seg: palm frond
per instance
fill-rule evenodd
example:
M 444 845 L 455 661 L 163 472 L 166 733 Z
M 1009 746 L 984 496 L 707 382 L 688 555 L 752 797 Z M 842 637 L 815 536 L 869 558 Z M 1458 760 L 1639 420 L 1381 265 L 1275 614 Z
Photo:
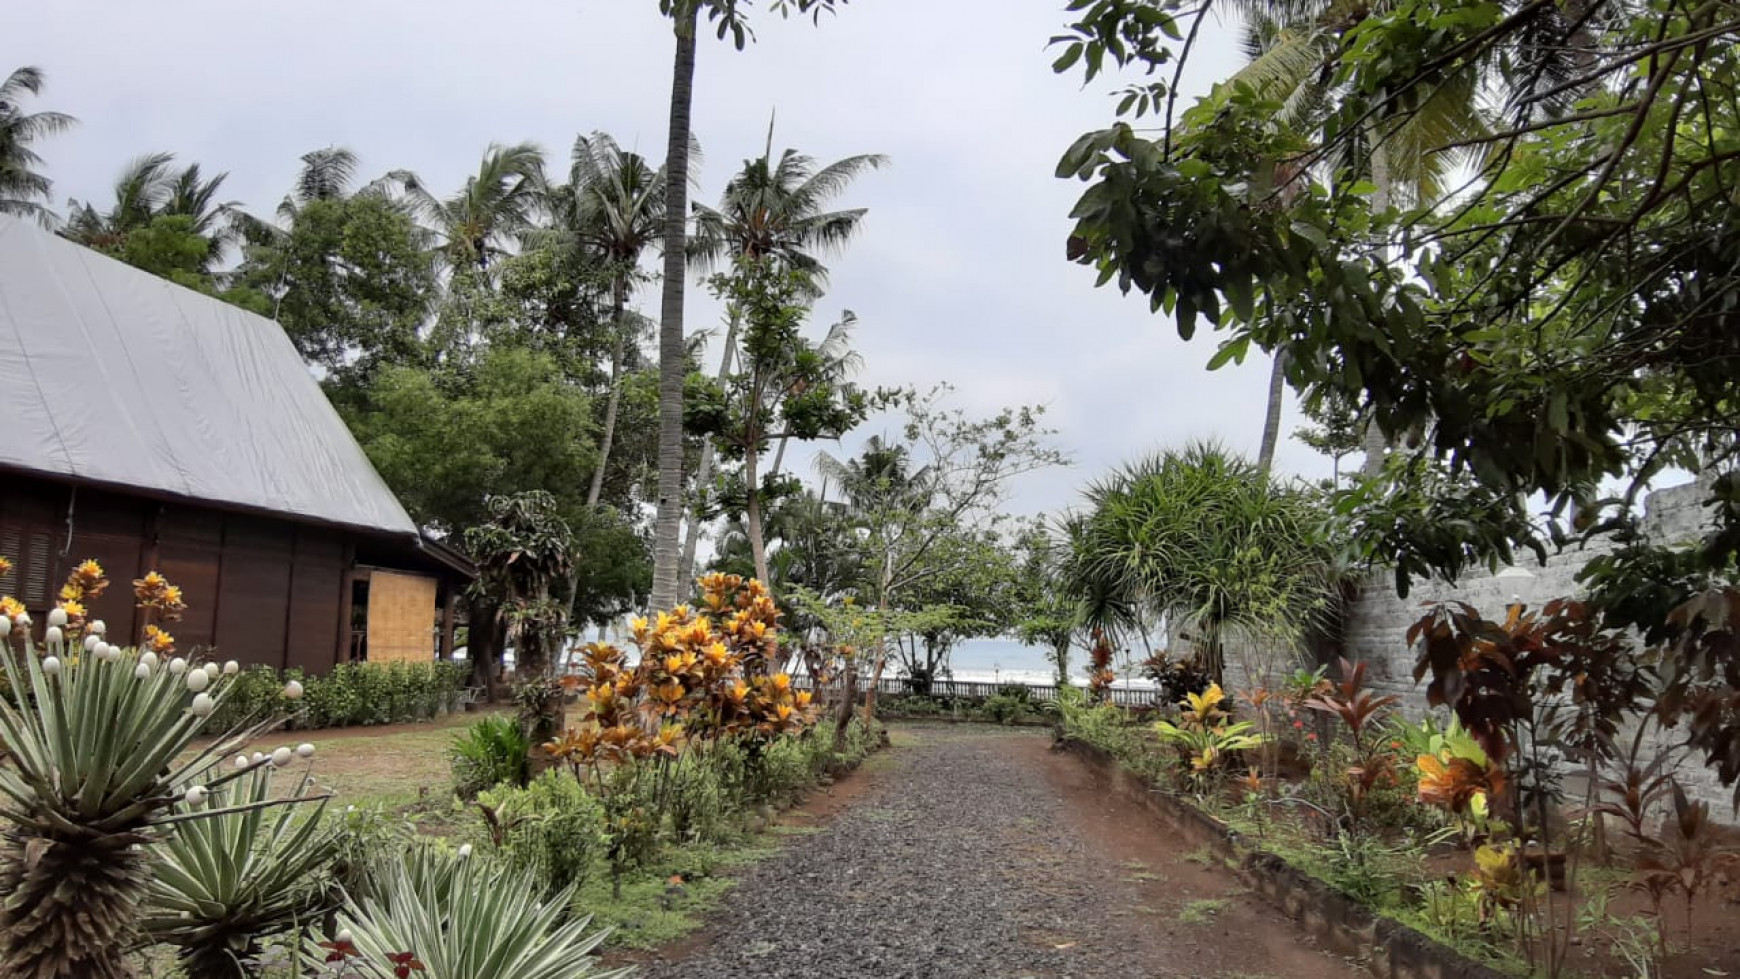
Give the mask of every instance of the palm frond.
M 296 180 L 293 196 L 299 203 L 340 198 L 347 193 L 355 177 L 359 162 L 355 153 L 343 147 L 327 147 L 305 153 L 301 158 L 303 165 Z

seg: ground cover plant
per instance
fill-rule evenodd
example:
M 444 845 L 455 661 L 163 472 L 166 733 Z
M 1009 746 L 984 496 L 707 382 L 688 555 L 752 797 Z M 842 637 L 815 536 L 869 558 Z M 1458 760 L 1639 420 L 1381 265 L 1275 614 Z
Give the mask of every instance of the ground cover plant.
M 1396 918 L 1468 954 L 1516 974 L 1701 975 L 1734 950 L 1713 944 L 1727 897 L 1716 893 L 1740 865 L 1709 818 L 1707 804 L 1690 800 L 1666 757 L 1643 750 L 1659 740 L 1636 702 L 1649 693 L 1647 670 L 1629 656 L 1621 638 L 1591 625 L 1576 603 L 1559 601 L 1535 610 L 1513 605 L 1504 620 L 1488 622 L 1467 606 L 1432 607 L 1419 623 L 1422 677 L 1460 673 L 1434 686 L 1433 699 L 1449 710 L 1412 722 L 1396 713 L 1396 698 L 1371 691 L 1364 664 L 1343 661 L 1328 671 L 1299 671 L 1278 691 L 1252 689 L 1230 698 L 1217 687 L 1186 697 L 1165 720 L 1140 722 L 1118 708 L 1065 698 L 1060 733 L 1096 745 L 1127 767 L 1235 829 L 1246 844 L 1270 851 L 1380 913 Z M 1567 798 L 1562 786 L 1566 766 L 1590 776 L 1584 799 Z

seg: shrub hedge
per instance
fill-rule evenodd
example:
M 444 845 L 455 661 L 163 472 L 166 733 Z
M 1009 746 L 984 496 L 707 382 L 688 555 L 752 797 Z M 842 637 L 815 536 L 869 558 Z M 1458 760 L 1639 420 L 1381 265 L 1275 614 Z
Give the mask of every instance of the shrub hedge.
M 280 694 L 289 680 L 298 680 L 305 689 L 291 727 L 308 729 L 391 724 L 428 720 L 460 708 L 469 675 L 468 665 L 442 662 L 420 663 L 401 662 L 385 664 L 342 664 L 325 675 L 311 676 L 298 669 L 281 671 L 261 665 L 244 670 L 221 707 L 209 720 L 203 730 L 216 734 L 248 720 L 258 720 L 286 708 Z

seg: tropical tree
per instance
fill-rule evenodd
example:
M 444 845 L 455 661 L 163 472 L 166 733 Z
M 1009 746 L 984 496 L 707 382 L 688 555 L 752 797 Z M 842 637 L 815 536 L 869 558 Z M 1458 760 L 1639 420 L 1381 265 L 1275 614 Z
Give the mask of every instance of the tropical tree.
M 1366 17 L 1393 9 L 1395 0 L 1374 4 L 1345 0 L 1236 0 L 1229 9 L 1241 19 L 1241 46 L 1250 61 L 1205 101 L 1211 106 L 1224 99 L 1227 92 L 1242 87 L 1280 106 L 1270 122 L 1277 130 L 1311 136 L 1328 124 L 1339 80 L 1321 69 L 1326 60 L 1332 58 L 1345 33 Z M 1430 207 L 1444 195 L 1444 179 L 1453 167 L 1472 158 L 1467 147 L 1489 130 L 1479 103 L 1480 77 L 1462 73 L 1425 88 L 1417 109 L 1393 119 L 1367 121 L 1358 137 L 1340 144 L 1342 150 L 1314 170 L 1325 179 L 1370 180 L 1379 209 L 1391 203 Z M 1250 185 L 1252 203 L 1289 207 L 1314 177 L 1301 156 L 1270 160 L 1263 178 Z M 1272 356 L 1264 427 L 1256 462 L 1260 470 L 1269 471 L 1279 438 L 1286 377 L 1286 355 Z M 1379 432 L 1374 458 L 1380 458 L 1386 447 Z
M 435 268 L 421 242 L 421 233 L 407 213 L 382 194 L 305 196 L 301 185 L 278 210 L 287 227 L 259 235 L 255 230 L 234 278 L 270 298 L 270 315 L 282 325 L 304 359 L 326 371 L 330 380 L 341 383 L 359 382 L 379 366 L 412 362 L 420 357 L 419 333 L 432 307 L 436 289 Z
M 1019 563 L 1017 609 L 1013 626 L 1015 633 L 1024 644 L 1046 648 L 1051 655 L 1059 687 L 1069 683 L 1071 648 L 1086 632 L 1077 600 L 1070 593 L 1064 573 L 1075 535 L 1079 535 L 1080 519 L 1066 518 L 1051 530 L 1042 522 L 1026 528 L 1017 537 L 1016 547 Z
M 88 202 L 69 201 L 69 218 L 63 234 L 74 241 L 124 258 L 129 236 L 167 218 L 181 219 L 172 226 L 203 241 L 205 250 L 198 263 L 198 271 L 209 276 L 237 236 L 237 203 L 218 199 L 228 173 L 205 177 L 198 162 L 176 169 L 172 153 L 160 152 L 137 157 L 125 166 L 113 187 L 113 203 L 103 212 Z
M 547 190 L 542 149 L 529 142 L 511 145 L 491 144 L 482 159 L 477 172 L 468 178 L 458 191 L 445 199 L 436 196 L 413 171 L 395 171 L 388 177 L 399 185 L 411 212 L 426 224 L 437 240 L 436 253 L 452 270 L 487 274 L 491 265 L 519 235 L 532 228 L 545 207 Z
M 611 325 L 614 338 L 610 371 L 610 390 L 599 442 L 600 460 L 588 488 L 587 506 L 597 505 L 615 437 L 622 392 L 622 376 L 625 346 L 638 331 L 638 316 L 632 327 L 624 308 L 638 275 L 639 261 L 647 246 L 658 238 L 664 226 L 664 200 L 669 187 L 661 174 L 637 154 L 623 151 L 607 133 L 578 137 L 573 149 L 569 183 L 556 194 L 558 220 L 577 241 L 600 251 L 610 273 Z
M 683 320 L 687 249 L 688 174 L 697 33 L 703 9 L 722 40 L 728 35 L 740 51 L 750 38 L 745 15 L 751 4 L 746 0 L 659 0 L 659 10 L 673 22 L 675 41 L 665 174 L 664 274 L 659 333 L 659 446 L 654 537 L 654 575 L 650 606 L 659 610 L 675 605 L 679 590 L 683 507 L 683 471 L 685 448 L 683 397 L 688 358 Z M 847 0 L 770 0 L 770 9 L 787 17 L 792 13 L 812 13 L 816 18 Z
M 292 189 L 278 206 L 277 213 L 281 220 L 292 222 L 302 208 L 316 201 L 340 200 L 351 195 L 351 189 L 359 164 L 357 154 L 345 147 L 326 147 L 310 151 L 300 158 L 303 164 Z
M 490 500 L 541 489 L 554 497 L 564 520 L 582 511 L 583 489 L 597 455 L 591 435 L 592 405 L 585 392 L 567 381 L 559 364 L 547 354 L 508 346 L 487 346 L 473 360 L 429 366 L 395 364 L 375 372 L 360 390 L 344 392 L 335 401 L 370 460 L 420 524 L 462 539 L 467 530 L 491 521 Z M 467 651 L 483 685 L 493 685 L 493 667 L 505 640 L 506 621 L 495 593 L 478 592 L 468 596 L 467 621 L 474 624 Z
M 173 153 L 159 152 L 136 157 L 125 165 L 113 186 L 113 202 L 106 211 L 99 211 L 94 204 L 69 200 L 70 214 L 63 235 L 84 245 L 102 250 L 119 248 L 128 232 L 146 225 L 163 210 L 173 180 Z
M 1358 406 L 1344 393 L 1331 390 L 1317 393 L 1305 400 L 1302 407 L 1306 416 L 1316 423 L 1294 432 L 1294 438 L 1321 454 L 1329 456 L 1333 465 L 1331 486 L 1339 488 L 1341 481 L 1341 460 L 1364 447 L 1365 428 Z
M 1078 536 L 1066 572 L 1067 590 L 1080 604 L 1082 622 L 1109 632 L 1141 628 L 1140 614 L 1145 611 L 1164 620 L 1169 639 L 1191 642 L 1200 664 L 1218 683 L 1224 676 L 1225 648 L 1230 639 L 1278 647 L 1290 656 L 1314 623 L 1325 622 L 1337 594 L 1331 586 L 1333 564 L 1311 496 L 1273 483 L 1254 464 L 1212 444 L 1197 444 L 1134 462 L 1090 486 Z
M 782 487 L 765 479 L 760 467 L 763 452 L 776 440 L 838 438 L 866 417 L 869 399 L 838 375 L 839 354 L 823 354 L 821 347 L 844 347 L 853 321 L 850 315 L 832 329 L 823 344 L 810 344 L 800 332 L 809 307 L 803 298 L 811 281 L 808 276 L 771 259 L 740 259 L 733 273 L 720 279 L 719 287 L 732 309 L 731 315 L 745 323 L 742 366 L 721 384 L 698 385 L 688 415 L 693 430 L 713 437 L 728 457 L 742 462 L 742 503 L 757 579 L 770 581 L 763 521 L 764 500 L 778 496 Z
M 904 412 L 903 441 L 891 442 L 872 436 L 858 458 L 843 462 L 823 453 L 817 459 L 817 469 L 850 500 L 866 572 L 860 590 L 882 616 L 899 607 L 904 595 L 924 580 L 946 573 L 952 559 L 974 560 L 974 549 L 946 547 L 965 530 L 995 530 L 1007 517 L 998 511 L 1012 480 L 1024 474 L 1067 462 L 1063 454 L 1050 445 L 1050 431 L 1042 426 L 1042 407 L 1009 408 L 987 418 L 975 418 L 944 403 L 952 389 L 943 384 L 923 395 L 911 391 L 885 392 L 876 405 Z M 876 686 L 886 668 L 887 646 L 883 642 L 868 650 L 873 680 L 866 694 L 866 711 L 873 711 Z M 849 720 L 851 690 L 837 723 L 836 737 L 842 735 Z M 855 682 L 858 663 L 846 670 L 848 689 Z
M 861 224 L 866 209 L 826 210 L 831 201 L 865 170 L 885 166 L 888 158 L 877 154 L 855 155 L 818 168 L 812 158 L 788 148 L 773 160 L 771 124 L 766 149 L 761 157 L 748 161 L 727 185 L 718 208 L 695 206 L 695 231 L 690 240 L 691 257 L 704 268 L 745 259 L 770 259 L 807 275 L 818 295 L 828 272 L 817 255 L 841 250 Z M 710 440 L 703 443 L 694 479 L 697 491 L 683 544 L 680 577 L 686 581 L 691 575 L 716 448 Z M 718 377 L 723 381 L 736 354 L 740 317 L 728 314 Z M 782 465 L 785 443 L 782 439 L 772 468 L 776 473 Z M 840 373 L 856 368 L 855 362 L 839 361 Z
M 531 677 L 551 670 L 567 631 L 577 553 L 574 532 L 561 516 L 555 496 L 537 490 L 492 498 L 488 503 L 490 520 L 465 532 L 466 549 L 478 562 L 479 577 L 474 587 L 497 610 L 509 640 L 517 640 L 517 668 Z M 474 631 L 489 627 L 490 623 L 471 621 Z
M 34 218 L 45 227 L 52 226 L 54 216 L 45 203 L 51 196 L 52 181 L 40 171 L 43 161 L 31 146 L 38 140 L 65 131 L 77 121 L 71 116 L 54 111 L 26 112 L 22 104 L 23 99 L 40 95 L 45 77 L 39 68 L 26 66 L 13 70 L 0 85 L 0 213 Z

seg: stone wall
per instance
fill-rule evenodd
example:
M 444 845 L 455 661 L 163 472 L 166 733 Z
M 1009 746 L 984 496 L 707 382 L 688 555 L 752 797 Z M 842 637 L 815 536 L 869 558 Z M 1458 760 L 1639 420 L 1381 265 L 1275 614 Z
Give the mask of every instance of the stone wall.
M 1535 576 L 1532 580 L 1483 573 L 1470 576 L 1452 587 L 1441 582 L 1416 581 L 1408 599 L 1396 597 L 1392 574 L 1374 575 L 1361 590 L 1347 611 L 1341 645 L 1350 658 L 1367 661 L 1370 685 L 1382 692 L 1400 696 L 1403 712 L 1415 718 L 1427 712 L 1423 686 L 1413 681 L 1415 653 L 1407 644 L 1406 633 L 1428 604 L 1445 600 L 1467 602 L 1488 617 L 1497 617 L 1518 594 L 1533 607 L 1553 598 L 1577 594 L 1576 574 L 1595 556 L 1612 548 L 1607 542 L 1595 542 L 1586 548 L 1552 555 L 1543 568 L 1531 556 L 1522 558 L 1522 567 Z M 1645 530 L 1652 538 L 1679 544 L 1696 538 L 1708 524 L 1700 501 L 1705 498 L 1708 486 L 1695 482 L 1654 491 L 1646 501 Z M 1676 774 L 1688 793 L 1710 802 L 1713 817 L 1734 823 L 1731 789 L 1719 786 L 1714 771 L 1689 758 Z M 1583 787 L 1579 783 L 1566 785 L 1569 794 L 1580 795 Z

